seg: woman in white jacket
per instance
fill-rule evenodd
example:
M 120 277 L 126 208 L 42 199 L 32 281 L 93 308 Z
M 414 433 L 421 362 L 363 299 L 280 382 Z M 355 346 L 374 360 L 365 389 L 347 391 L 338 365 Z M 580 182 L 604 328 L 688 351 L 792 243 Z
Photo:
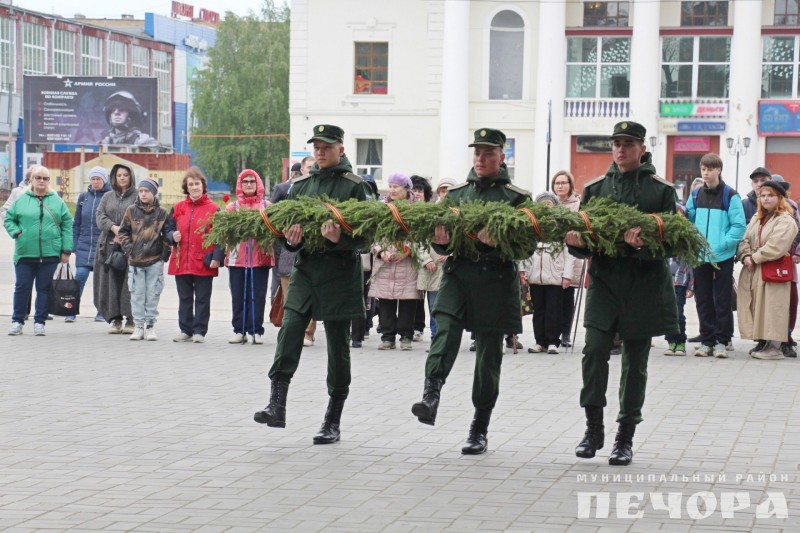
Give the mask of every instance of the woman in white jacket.
M 570 287 L 575 258 L 562 246 L 559 251 L 557 245 L 540 243 L 529 261 L 530 265 L 526 272 L 526 279 L 530 287 L 533 309 L 533 323 L 536 346 L 528 349 L 529 353 L 546 353 L 557 354 L 561 343 L 562 315 L 563 298 L 566 290 Z M 535 200 L 552 207 L 559 204 L 558 196 L 549 192 L 545 192 L 538 195 Z

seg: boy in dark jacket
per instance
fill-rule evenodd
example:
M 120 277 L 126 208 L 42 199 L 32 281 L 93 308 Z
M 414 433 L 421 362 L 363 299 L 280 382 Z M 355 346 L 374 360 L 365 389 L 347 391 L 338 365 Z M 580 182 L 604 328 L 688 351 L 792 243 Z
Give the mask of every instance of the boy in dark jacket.
M 166 209 L 160 207 L 157 197 L 158 183 L 150 178 L 144 178 L 139 183 L 137 200 L 125 212 L 118 236 L 128 260 L 128 283 L 131 296 L 131 305 L 135 328 L 129 340 L 157 340 L 154 325 L 158 316 L 157 308 L 164 285 L 163 273 L 164 255 L 170 250 L 165 244 L 166 240 L 164 227 L 167 217 Z

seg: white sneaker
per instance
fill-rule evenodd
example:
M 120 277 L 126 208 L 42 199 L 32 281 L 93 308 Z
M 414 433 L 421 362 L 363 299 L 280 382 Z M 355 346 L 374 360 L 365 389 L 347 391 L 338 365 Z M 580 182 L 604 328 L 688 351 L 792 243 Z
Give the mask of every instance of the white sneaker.
M 122 328 L 121 333 L 124 334 L 131 334 L 134 332 L 135 328 L 136 327 L 134 323 L 131 319 L 127 319 L 125 324 Z
M 228 343 L 233 344 L 240 344 L 244 342 L 242 341 L 246 342 L 246 336 L 241 333 L 236 333 L 229 339 Z
M 192 340 L 192 336 L 189 335 L 183 332 L 178 333 L 173 339 L 173 342 L 189 342 Z
M 306 336 L 305 338 L 304 336 L 303 346 L 308 347 L 313 346 L 314 344 L 314 340 Z
M 414 335 L 413 336 L 413 341 L 416 342 L 421 342 L 423 339 L 423 332 L 421 331 L 415 331 Z
M 144 338 L 148 341 L 154 341 L 158 340 L 158 338 L 153 326 L 151 326 L 146 328 Z
M 200 334 L 194 334 L 191 339 L 193 343 L 204 343 L 204 336 Z
M 548 345 L 547 353 L 550 354 L 557 354 L 560 352 L 559 351 L 558 347 L 554 345 L 550 345 L 549 347 Z
M 262 345 L 263 343 L 262 335 L 258 334 L 253 334 L 255 335 L 250 336 L 250 339 L 253 345 Z
M 21 335 L 23 333 L 22 328 L 23 330 L 23 324 L 18 322 L 12 322 L 12 324 L 8 332 L 8 335 L 13 336 Z
M 130 335 L 129 339 L 135 341 L 142 340 L 144 337 L 144 328 L 140 326 L 135 326 L 133 333 Z
M 121 320 L 115 320 L 110 323 L 110 325 L 108 331 L 109 334 L 120 334 L 123 332 L 123 328 Z
M 34 335 L 37 336 L 44 336 L 46 335 L 45 330 L 45 324 L 41 323 L 35 323 L 34 326 Z

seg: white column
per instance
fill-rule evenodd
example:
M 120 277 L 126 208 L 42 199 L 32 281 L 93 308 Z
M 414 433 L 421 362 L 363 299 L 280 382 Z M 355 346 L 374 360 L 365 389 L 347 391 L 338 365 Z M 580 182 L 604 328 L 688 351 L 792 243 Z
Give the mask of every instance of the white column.
M 765 146 L 765 139 L 758 137 L 757 131 L 758 113 L 758 103 L 761 87 L 761 22 L 762 0 L 749 0 L 730 4 L 734 10 L 733 21 L 734 31 L 731 40 L 730 83 L 730 113 L 726 132 L 721 139 L 720 154 L 724 163 L 723 175 L 727 183 L 734 187 L 736 183 L 736 155 L 731 155 L 725 143 L 725 137 L 751 137 L 751 144 L 746 154 L 739 157 L 739 189 L 743 195 L 751 190 L 749 176 L 751 170 L 764 164 Z
M 551 174 L 561 169 L 569 169 L 570 139 L 564 132 L 564 102 L 566 87 L 566 40 L 564 34 L 566 19 L 566 0 L 552 0 L 539 2 L 539 10 L 536 75 L 534 150 L 532 183 L 519 185 L 530 189 L 534 194 L 546 190 Z M 551 138 L 549 176 L 547 165 L 547 147 L 548 120 L 550 120 L 550 132 Z M 550 114 L 547 112 L 550 104 Z
M 654 136 L 659 138 L 656 146 L 650 148 L 654 155 L 653 160 L 659 175 L 664 175 L 666 166 L 666 150 L 665 137 L 660 136 L 658 130 L 661 65 L 660 39 L 659 35 L 660 21 L 660 3 L 647 0 L 634 0 L 632 7 L 632 16 L 630 21 L 633 31 L 631 42 L 630 111 L 632 119 L 644 125 L 647 130 L 647 137 Z
M 468 171 L 467 146 L 471 140 L 469 129 L 468 112 L 469 56 L 469 24 L 470 2 L 466 1 L 445 2 L 442 68 L 439 153 L 439 174 L 435 180 L 448 177 L 461 181 L 465 179 Z

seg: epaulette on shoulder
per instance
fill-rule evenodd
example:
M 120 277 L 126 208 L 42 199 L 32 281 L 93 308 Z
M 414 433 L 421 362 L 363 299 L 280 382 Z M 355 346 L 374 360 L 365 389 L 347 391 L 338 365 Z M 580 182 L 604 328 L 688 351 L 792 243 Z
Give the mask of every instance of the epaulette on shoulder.
M 301 181 L 303 181 L 308 179 L 311 177 L 310 173 L 309 175 L 299 176 L 292 179 L 292 184 L 295 184 Z
M 451 186 L 448 190 L 449 191 L 456 190 L 464 187 L 468 185 L 470 183 L 465 181 L 466 182 L 460 183 L 461 184 Z
M 596 178 L 584 184 L 584 187 L 587 187 L 596 183 L 598 183 L 605 179 L 608 175 L 603 175 L 601 176 Z
M 651 177 L 657 181 L 661 182 L 663 184 L 673 188 L 675 187 L 674 183 L 670 182 L 667 180 L 655 174 L 654 173 Z
M 506 188 L 523 196 L 528 196 L 530 197 L 532 193 L 526 190 L 509 183 L 505 185 Z
M 350 172 L 346 172 L 341 176 L 355 183 L 359 184 L 364 182 L 363 178 L 360 177 L 360 176 Z

